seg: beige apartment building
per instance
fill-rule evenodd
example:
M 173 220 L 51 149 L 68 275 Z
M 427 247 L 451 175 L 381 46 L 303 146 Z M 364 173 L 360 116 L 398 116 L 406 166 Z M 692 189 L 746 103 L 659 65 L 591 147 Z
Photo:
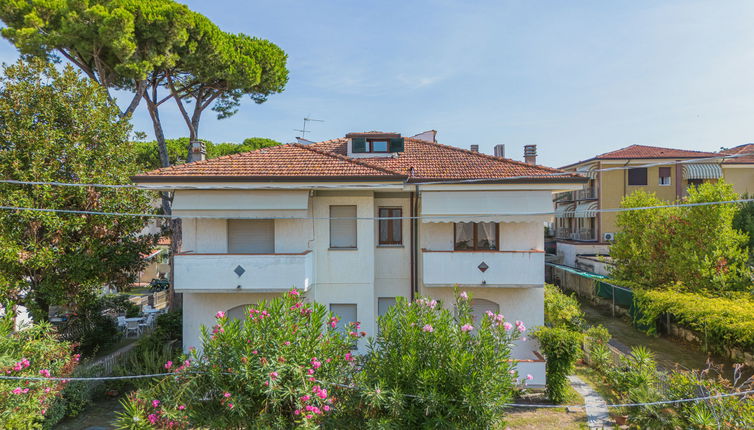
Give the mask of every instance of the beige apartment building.
M 747 144 L 716 152 L 708 152 L 637 145 L 633 145 L 562 167 L 563 170 L 578 172 L 588 177 L 589 181 L 582 190 L 561 193 L 554 196 L 556 216 L 554 226 L 558 252 L 563 263 L 575 267 L 577 255 L 609 254 L 609 246 L 617 231 L 616 213 L 599 213 L 600 209 L 618 208 L 623 197 L 639 189 L 654 193 L 661 199 L 670 202 L 686 197 L 688 187 L 708 181 L 724 180 L 733 184 L 736 192 L 754 194 L 754 144 Z M 721 155 L 735 155 L 735 158 L 721 158 Z

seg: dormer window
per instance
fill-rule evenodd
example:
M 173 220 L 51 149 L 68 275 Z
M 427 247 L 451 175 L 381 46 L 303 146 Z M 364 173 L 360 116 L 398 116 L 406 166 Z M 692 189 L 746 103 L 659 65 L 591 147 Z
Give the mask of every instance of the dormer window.
M 385 153 L 389 152 L 390 143 L 388 140 L 376 139 L 367 139 L 368 146 L 367 148 L 367 152 L 376 153 Z
M 350 139 L 348 151 L 348 156 L 357 157 L 388 157 L 395 153 L 403 152 L 404 148 L 404 140 L 399 133 L 368 132 L 366 133 L 350 133 L 345 136 Z

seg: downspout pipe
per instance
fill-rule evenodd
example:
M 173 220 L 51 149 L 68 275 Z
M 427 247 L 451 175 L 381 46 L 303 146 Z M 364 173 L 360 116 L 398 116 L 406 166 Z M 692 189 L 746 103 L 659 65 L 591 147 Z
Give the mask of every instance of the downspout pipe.
M 415 256 L 414 251 L 415 245 L 414 224 L 415 218 L 414 220 L 415 215 L 414 208 L 415 194 L 412 190 L 410 193 L 410 261 L 410 299 L 413 303 L 414 297 L 414 290 L 416 281 L 415 274 Z
M 412 218 L 412 227 L 414 240 L 412 246 L 412 253 L 414 257 L 413 277 L 414 281 L 412 295 L 412 299 L 419 291 L 418 284 L 419 286 L 418 265 L 418 244 L 419 240 L 418 233 L 418 203 L 421 195 L 418 183 L 415 187 L 415 192 L 414 205 L 412 209 L 414 218 Z

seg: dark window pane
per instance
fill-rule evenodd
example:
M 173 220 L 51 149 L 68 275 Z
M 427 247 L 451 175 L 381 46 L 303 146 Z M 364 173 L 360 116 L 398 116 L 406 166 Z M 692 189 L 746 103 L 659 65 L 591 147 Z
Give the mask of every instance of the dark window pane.
M 458 250 L 473 249 L 474 247 L 473 235 L 474 229 L 474 223 L 455 223 L 455 249 Z

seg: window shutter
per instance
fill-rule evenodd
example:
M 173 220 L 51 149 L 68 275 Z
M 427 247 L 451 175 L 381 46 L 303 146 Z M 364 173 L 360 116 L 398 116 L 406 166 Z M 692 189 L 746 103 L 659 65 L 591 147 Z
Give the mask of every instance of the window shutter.
M 333 248 L 357 248 L 357 222 L 356 218 L 357 214 L 356 206 L 330 206 L 330 246 Z M 339 218 L 347 218 L 345 219 L 337 219 Z
M 357 318 L 357 304 L 330 304 L 330 311 L 334 314 L 341 318 L 337 323 L 336 330 L 340 331 L 345 332 L 348 325 L 350 323 L 358 321 Z
M 254 220 L 230 219 L 227 224 L 228 244 L 228 253 L 274 253 L 274 220 Z
M 659 177 L 670 177 L 671 175 L 671 168 L 669 167 L 660 167 L 659 170 Z
M 352 153 L 363 153 L 367 152 L 367 143 L 366 138 L 362 137 L 356 137 L 352 138 Z
M 639 185 L 643 186 L 647 185 L 647 168 L 632 168 L 628 170 L 628 185 Z
M 403 152 L 404 150 L 404 139 L 402 138 L 391 138 L 390 141 L 390 152 Z

